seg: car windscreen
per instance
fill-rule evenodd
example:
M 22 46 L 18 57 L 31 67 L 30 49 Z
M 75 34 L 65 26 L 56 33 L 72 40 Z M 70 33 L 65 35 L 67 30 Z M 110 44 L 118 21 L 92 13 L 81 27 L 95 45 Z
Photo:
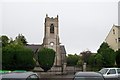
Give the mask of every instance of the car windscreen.
M 105 73 L 109 70 L 107 69 L 101 69 L 99 72 L 102 74 L 107 74 Z
M 101 77 L 75 77 L 74 80 L 105 80 Z

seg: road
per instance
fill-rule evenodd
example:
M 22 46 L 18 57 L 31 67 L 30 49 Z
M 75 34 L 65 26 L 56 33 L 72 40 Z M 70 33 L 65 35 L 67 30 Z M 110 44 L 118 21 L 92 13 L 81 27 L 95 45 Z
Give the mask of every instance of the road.
M 62 80 L 60 79 L 65 80 L 73 80 L 74 76 L 74 74 L 66 74 L 62 75 L 50 74 L 44 74 L 38 73 L 38 74 L 40 78 L 40 80 Z

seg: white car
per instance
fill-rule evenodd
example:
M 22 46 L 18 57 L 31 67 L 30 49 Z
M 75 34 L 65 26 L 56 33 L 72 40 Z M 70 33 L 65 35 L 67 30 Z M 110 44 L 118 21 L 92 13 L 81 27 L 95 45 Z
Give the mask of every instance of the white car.
M 113 78 L 118 79 L 118 78 L 120 75 L 120 68 L 104 68 L 99 71 L 102 75 L 103 73 L 104 78 L 107 78 L 112 79 Z

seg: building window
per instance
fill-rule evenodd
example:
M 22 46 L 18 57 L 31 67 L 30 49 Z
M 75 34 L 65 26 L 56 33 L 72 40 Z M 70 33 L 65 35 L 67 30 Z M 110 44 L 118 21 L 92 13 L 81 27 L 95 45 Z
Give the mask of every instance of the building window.
M 54 25 L 52 23 L 50 26 L 50 33 L 54 33 Z
M 120 42 L 120 38 L 118 38 L 119 43 Z
M 113 34 L 115 34 L 115 30 L 113 28 Z
M 115 40 L 117 44 L 117 39 L 115 39 Z

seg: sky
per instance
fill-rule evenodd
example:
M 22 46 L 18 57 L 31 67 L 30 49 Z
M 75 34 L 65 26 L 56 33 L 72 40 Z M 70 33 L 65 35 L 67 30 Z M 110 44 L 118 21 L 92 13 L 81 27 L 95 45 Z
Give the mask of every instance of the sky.
M 83 51 L 88 50 L 92 51 L 93 52 L 97 52 L 97 50 L 102 43 L 105 39 L 111 28 L 112 28 L 113 24 L 117 25 L 118 23 L 118 0 L 64 0 L 66 1 L 62 0 L 58 1 L 59 0 L 1 0 L 0 5 L 0 26 L 1 35 L 7 35 L 10 39 L 10 37 L 14 39 L 18 34 L 23 34 L 26 38 L 29 44 L 42 44 L 44 36 L 44 23 L 46 14 L 48 14 L 49 17 L 56 17 L 58 14 L 59 18 L 59 31 L 60 43 L 65 46 L 66 50 L 68 54 L 74 54 L 74 53 L 78 54 Z
M 120 14 L 120 0 L 118 3 L 118 14 Z M 118 15 L 118 25 L 120 25 L 120 15 Z

